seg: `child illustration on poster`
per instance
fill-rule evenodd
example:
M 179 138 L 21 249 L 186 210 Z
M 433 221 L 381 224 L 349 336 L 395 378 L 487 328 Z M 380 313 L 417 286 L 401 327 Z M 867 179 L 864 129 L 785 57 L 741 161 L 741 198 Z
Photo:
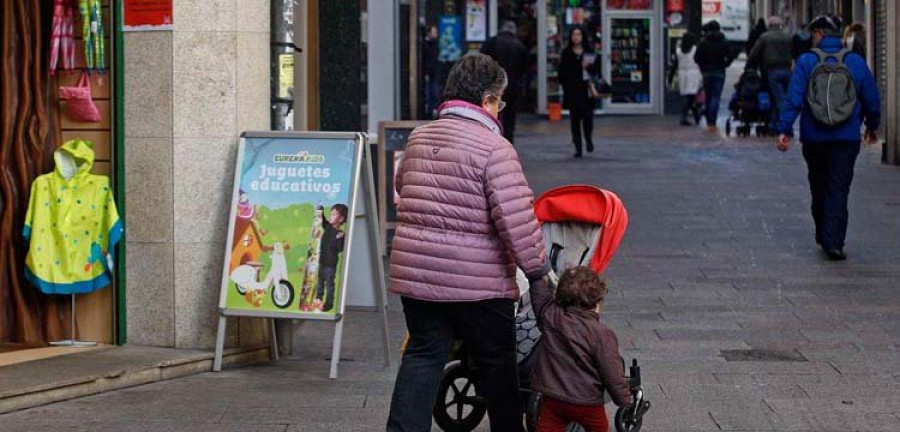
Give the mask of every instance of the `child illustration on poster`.
M 226 308 L 246 310 L 335 314 L 340 312 L 340 287 L 344 256 L 345 230 L 352 183 L 354 141 L 316 140 L 275 140 L 267 138 L 247 138 L 244 144 L 234 211 L 232 246 L 229 260 Z
M 348 209 L 345 204 L 334 204 L 331 209 L 329 219 L 323 226 L 323 233 L 320 245 L 320 255 L 318 281 L 316 299 L 314 303 L 314 311 L 327 312 L 332 310 L 334 306 L 335 282 L 339 258 L 344 248 L 344 232 L 342 228 L 347 219 Z

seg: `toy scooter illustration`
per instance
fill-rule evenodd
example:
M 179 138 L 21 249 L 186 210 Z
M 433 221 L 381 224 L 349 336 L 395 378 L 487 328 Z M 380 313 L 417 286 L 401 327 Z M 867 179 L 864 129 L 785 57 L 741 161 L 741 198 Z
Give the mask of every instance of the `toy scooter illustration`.
M 262 282 L 259 282 L 259 271 L 263 264 L 256 262 L 247 262 L 234 269 L 229 277 L 235 283 L 237 291 L 257 307 L 261 305 L 262 299 L 269 288 L 273 287 L 271 292 L 273 304 L 279 308 L 284 309 L 290 306 L 294 298 L 294 288 L 288 279 L 288 268 L 285 253 L 291 246 L 277 242 L 270 247 L 263 247 L 263 250 L 270 253 L 271 266 L 269 271 Z

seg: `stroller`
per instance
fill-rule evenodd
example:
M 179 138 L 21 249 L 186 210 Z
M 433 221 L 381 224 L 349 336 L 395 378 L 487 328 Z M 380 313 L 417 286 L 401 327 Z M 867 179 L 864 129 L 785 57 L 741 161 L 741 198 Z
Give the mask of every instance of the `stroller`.
M 624 205 L 615 194 L 592 186 L 574 185 L 550 190 L 538 198 L 534 203 L 536 217 L 540 223 L 552 266 L 551 282 L 556 283 L 556 275 L 573 266 L 586 265 L 598 273 L 603 272 L 617 249 L 626 229 L 628 218 Z M 468 432 L 474 430 L 481 422 L 487 411 L 487 402 L 480 394 L 477 366 L 470 355 L 466 344 L 458 342 L 451 353 L 451 357 L 445 368 L 433 414 L 433 418 L 441 429 L 448 432 Z M 517 343 L 517 358 L 521 388 L 520 398 L 524 408 L 527 430 L 531 432 L 537 429 L 541 397 L 530 390 L 531 373 L 538 357 L 540 334 L 528 293 L 528 282 L 521 270 L 517 274 L 520 298 L 516 315 Z M 644 400 L 640 380 L 640 370 L 635 360 L 631 368 L 630 384 L 634 400 L 632 406 L 619 408 L 615 418 L 616 430 L 620 432 L 636 432 L 640 430 L 643 416 L 649 408 L 649 402 Z M 569 430 L 573 432 L 583 430 L 577 425 L 572 425 Z
M 745 69 L 735 86 L 735 91 L 729 103 L 729 110 L 731 114 L 727 120 L 725 128 L 726 135 L 730 135 L 732 128 L 734 129 L 737 136 L 750 136 L 752 128 L 757 136 L 766 136 L 770 133 L 768 124 L 771 118 L 772 103 L 770 94 L 766 90 L 760 75 L 755 69 Z M 732 122 L 736 123 L 733 127 Z

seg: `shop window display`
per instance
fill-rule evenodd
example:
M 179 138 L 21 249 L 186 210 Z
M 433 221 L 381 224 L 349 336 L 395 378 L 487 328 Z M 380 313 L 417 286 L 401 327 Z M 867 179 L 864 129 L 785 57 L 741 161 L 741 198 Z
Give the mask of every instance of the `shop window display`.
M 650 46 L 650 20 L 646 18 L 617 18 L 611 20 L 610 57 L 611 68 L 612 102 L 617 103 L 626 103 L 647 104 L 651 103 Z

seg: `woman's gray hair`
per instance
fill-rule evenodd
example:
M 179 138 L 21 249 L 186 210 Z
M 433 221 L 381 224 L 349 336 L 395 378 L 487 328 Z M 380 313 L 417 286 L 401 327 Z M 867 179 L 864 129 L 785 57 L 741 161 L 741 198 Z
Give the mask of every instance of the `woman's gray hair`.
M 501 94 L 508 84 L 507 75 L 501 66 L 489 56 L 478 53 L 472 53 L 464 56 L 456 63 L 450 71 L 443 93 L 443 100 L 462 100 L 480 106 L 487 95 L 491 95 L 500 98 Z

